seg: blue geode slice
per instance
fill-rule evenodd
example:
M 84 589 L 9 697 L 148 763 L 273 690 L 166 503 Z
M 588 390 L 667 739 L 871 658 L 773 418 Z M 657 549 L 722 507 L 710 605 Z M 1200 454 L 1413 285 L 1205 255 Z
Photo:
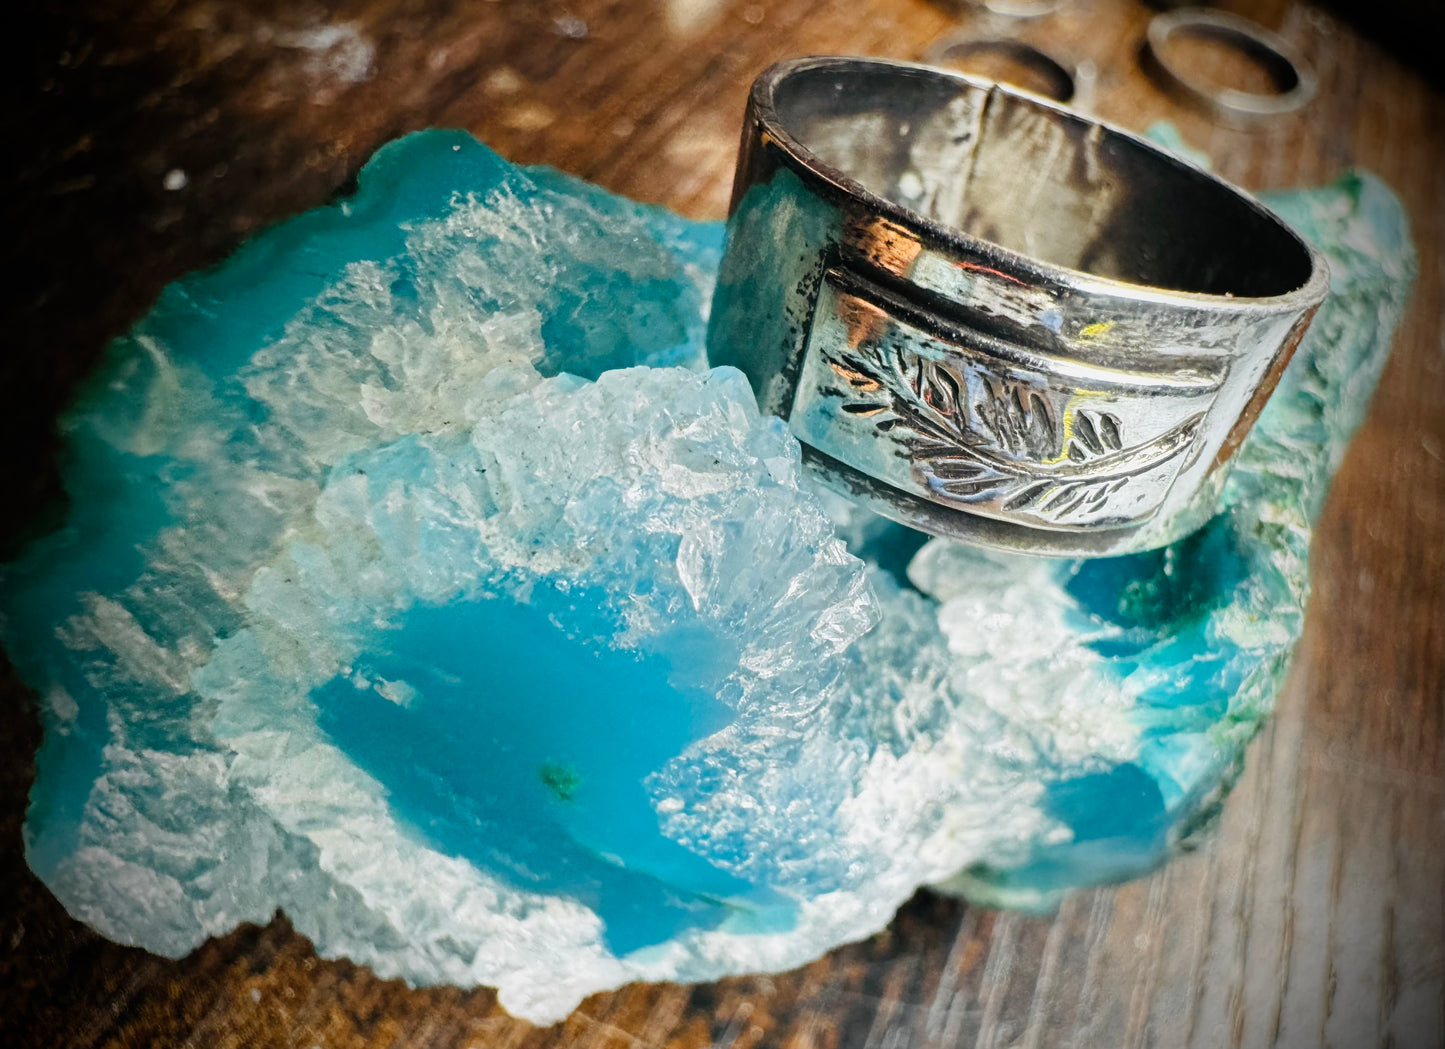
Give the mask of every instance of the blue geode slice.
M 989 554 L 912 534 L 810 489 L 787 429 L 759 413 L 740 374 L 703 365 L 702 336 L 722 230 L 628 202 L 551 172 L 513 168 L 461 133 L 427 132 L 388 146 L 365 168 L 355 197 L 271 229 L 219 268 L 178 282 L 108 356 L 65 420 L 68 520 L 4 573 L 4 636 L 15 665 L 43 697 L 46 732 L 27 825 L 28 861 L 72 913 L 112 938 L 173 955 L 280 906 L 319 949 L 413 981 L 493 984 L 518 1015 L 556 1019 L 589 992 L 635 979 L 691 980 L 792 966 L 880 928 L 917 885 L 942 883 L 991 901 L 1042 906 L 1070 887 L 1145 871 L 1212 809 L 1272 701 L 1301 623 L 1311 521 L 1384 358 L 1414 267 L 1401 208 L 1370 176 L 1271 202 L 1330 255 L 1335 289 L 1241 456 L 1222 516 L 1174 548 L 1130 558 L 1066 563 Z

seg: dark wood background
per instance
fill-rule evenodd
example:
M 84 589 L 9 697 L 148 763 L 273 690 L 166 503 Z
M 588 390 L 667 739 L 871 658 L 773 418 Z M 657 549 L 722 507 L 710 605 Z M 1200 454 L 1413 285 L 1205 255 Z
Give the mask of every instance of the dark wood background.
M 1294 673 L 1212 840 L 1143 881 L 1072 896 L 1053 919 L 995 913 L 920 892 L 886 932 L 788 974 L 734 978 L 707 986 L 637 985 L 587 999 L 565 1023 L 544 1029 L 508 1017 L 489 990 L 411 989 L 345 962 L 321 960 L 283 918 L 212 941 L 179 962 L 108 944 L 69 918 L 24 866 L 19 834 L 39 732 L 33 697 L 0 668 L 0 1046 L 646 1047 L 1179 1046 L 1431 1046 L 1445 1038 L 1445 723 L 1441 724 L 1445 661 L 1445 101 L 1421 79 L 1331 15 L 1292 0 L 1266 0 L 1240 9 L 1281 30 L 1318 68 L 1321 95 L 1302 115 L 1232 130 L 1176 106 L 1138 71 L 1137 48 L 1151 11 L 1133 0 L 1065 0 L 1057 13 L 1026 23 L 918 0 L 362 0 L 330 5 L 259 0 L 71 0 L 12 15 L 8 62 L 19 81 L 0 123 L 11 146 L 4 197 L 4 355 L 0 392 L 0 539 L 9 544 L 37 522 L 55 490 L 47 427 L 58 405 L 105 341 L 140 314 L 167 281 L 222 257 L 257 227 L 328 200 L 382 142 L 417 127 L 463 126 L 518 162 L 546 163 L 697 218 L 724 213 L 745 89 L 770 60 L 803 53 L 846 52 L 914 58 L 951 29 L 1018 35 L 1098 68 L 1097 112 L 1129 128 L 1168 118 L 1229 177 L 1253 189 L 1319 183 L 1356 164 L 1379 172 L 1408 204 L 1421 257 L 1420 283 L 1373 406 L 1339 477 L 1316 540 L 1313 601 Z M 1200 68 L 1247 83 L 1251 72 L 1223 55 L 1200 53 Z

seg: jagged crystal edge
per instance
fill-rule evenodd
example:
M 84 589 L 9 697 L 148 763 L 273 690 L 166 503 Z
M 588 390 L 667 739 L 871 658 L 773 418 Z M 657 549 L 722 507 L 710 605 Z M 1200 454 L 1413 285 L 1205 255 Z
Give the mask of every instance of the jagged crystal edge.
M 319 949 L 416 982 L 491 983 L 519 1016 L 556 1019 L 587 993 L 633 979 L 693 979 L 794 965 L 881 927 L 917 884 L 945 881 L 978 897 L 1038 905 L 1070 885 L 1129 875 L 1158 862 L 1215 798 L 1273 699 L 1304 601 L 1309 524 L 1376 375 L 1414 269 L 1399 203 L 1370 177 L 1273 202 L 1331 255 L 1337 286 L 1242 456 L 1226 515 L 1199 536 L 1157 556 L 1073 564 L 1003 558 L 933 541 L 896 577 L 918 540 L 809 490 L 787 431 L 759 415 L 736 372 L 700 372 L 706 300 L 722 234 L 550 172 L 512 168 L 463 135 L 431 132 L 388 146 L 368 165 L 355 198 L 277 227 L 216 270 L 177 283 L 123 340 L 67 417 L 69 523 L 6 571 L 5 640 L 19 670 L 45 697 L 46 736 L 26 831 L 28 861 L 72 912 L 111 937 L 172 955 L 281 906 Z M 467 685 L 503 667 L 532 706 L 516 718 L 500 696 Z

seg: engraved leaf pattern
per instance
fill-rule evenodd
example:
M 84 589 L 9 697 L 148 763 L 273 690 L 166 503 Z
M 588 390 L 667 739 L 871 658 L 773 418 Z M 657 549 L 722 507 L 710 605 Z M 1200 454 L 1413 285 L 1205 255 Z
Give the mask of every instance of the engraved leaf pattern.
M 1110 515 L 1112 498 L 1127 488 L 1132 477 L 1142 474 L 1184 451 L 1203 419 L 1200 412 L 1155 439 L 1132 447 L 1126 445 L 1123 424 L 1117 415 L 1097 408 L 1062 410 L 1045 390 L 1022 381 L 986 374 L 978 375 L 973 389 L 946 364 L 896 344 L 868 353 L 852 352 L 830 364 L 845 388 L 842 412 L 872 419 L 880 432 L 901 430 L 915 469 L 936 494 L 967 502 L 994 501 L 1008 512 L 1024 512 L 1049 521 L 1092 520 Z

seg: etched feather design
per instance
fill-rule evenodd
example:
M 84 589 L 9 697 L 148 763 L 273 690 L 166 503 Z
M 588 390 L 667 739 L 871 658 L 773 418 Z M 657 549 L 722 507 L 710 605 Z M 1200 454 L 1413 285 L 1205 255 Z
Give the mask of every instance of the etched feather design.
M 1060 523 L 1111 516 L 1111 505 L 1132 479 L 1172 459 L 1189 446 L 1205 416 L 1201 411 L 1147 442 L 1127 445 L 1122 419 L 1107 410 L 1061 407 L 1047 389 L 1017 380 L 979 374 L 971 387 L 945 363 L 895 344 L 872 355 L 853 353 L 831 364 L 845 388 L 843 412 L 873 419 L 878 430 L 902 437 L 918 476 L 939 496 L 964 502 L 997 502 L 1005 509 Z

